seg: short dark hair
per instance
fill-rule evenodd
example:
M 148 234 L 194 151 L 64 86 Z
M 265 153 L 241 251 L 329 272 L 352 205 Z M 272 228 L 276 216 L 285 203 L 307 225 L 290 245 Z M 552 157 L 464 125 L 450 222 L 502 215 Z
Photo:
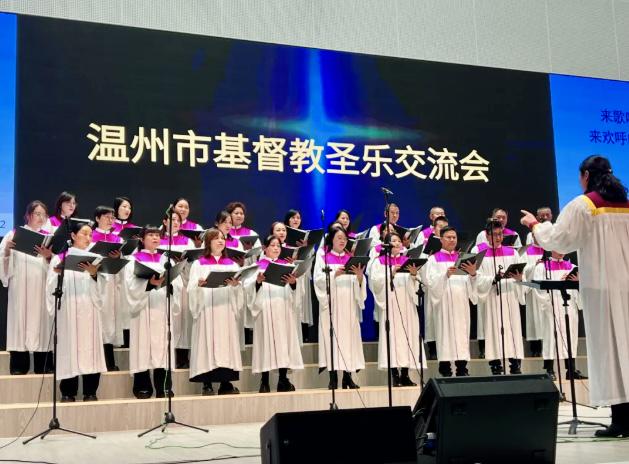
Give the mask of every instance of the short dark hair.
M 440 232 L 440 237 L 443 237 L 446 232 L 454 231 L 453 232 L 458 235 L 458 234 L 455 228 L 450 226 L 445 226 L 447 227 L 442 228 Z
M 123 196 L 119 196 L 114 199 L 114 201 L 113 206 L 115 218 L 120 219 L 118 215 L 118 212 L 121 205 L 125 201 L 129 203 L 131 210 L 130 214 L 126 220 L 130 221 L 132 217 L 133 213 L 133 206 L 132 202 L 129 197 Z
M 96 220 L 100 217 L 107 214 L 114 214 L 115 216 L 115 212 L 113 208 L 108 206 L 100 205 L 95 208 L 94 213 L 94 219 Z

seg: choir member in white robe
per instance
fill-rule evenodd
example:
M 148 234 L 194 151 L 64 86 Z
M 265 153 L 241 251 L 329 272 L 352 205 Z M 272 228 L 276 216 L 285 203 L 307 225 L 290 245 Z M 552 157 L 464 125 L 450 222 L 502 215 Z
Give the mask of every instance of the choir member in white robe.
M 312 267 L 302 277 L 298 278 L 297 285 L 297 298 L 300 302 L 300 321 L 302 325 L 302 340 L 309 341 L 308 328 L 312 326 L 314 322 L 313 315 L 312 300 L 313 296 L 312 291 Z M 290 227 L 300 229 L 302 220 L 300 211 L 291 208 L 285 216 L 284 223 Z
M 215 394 L 211 382 L 221 382 L 217 394 L 238 394 L 239 390 L 230 382 L 239 380 L 239 374 L 242 370 L 242 361 L 240 349 L 240 321 L 245 297 L 242 284 L 236 279 L 228 279 L 223 287 L 215 288 L 204 288 L 209 272 L 238 271 L 240 267 L 225 255 L 225 236 L 217 229 L 211 229 L 206 232 L 204 239 L 206 252 L 204 256 L 192 264 L 187 289 L 189 293 L 189 308 L 193 318 L 192 331 L 192 344 L 190 360 L 190 380 L 203 382 L 203 395 Z
M 244 225 L 246 218 L 246 207 L 243 202 L 234 201 L 225 206 L 225 210 L 230 214 L 232 222 L 232 228 L 229 233 L 233 237 L 237 238 L 247 236 L 258 236 L 258 233 Z M 253 248 L 262 246 L 259 238 L 252 245 L 248 245 L 244 247 L 247 250 Z
M 433 309 L 432 299 L 430 293 L 430 287 L 424 284 L 423 289 L 424 294 L 423 301 L 424 333 L 424 339 L 427 345 L 428 357 L 430 360 L 438 359 L 438 351 L 436 342 L 435 323 L 435 318 Z M 440 238 L 441 230 L 449 225 L 448 219 L 444 216 L 439 216 L 434 219 L 432 228 L 434 237 Z M 427 277 L 425 273 L 427 268 L 424 266 L 420 271 L 420 278 L 421 282 L 427 282 Z M 430 235 L 424 243 L 425 246 L 430 238 Z
M 379 317 L 378 368 L 382 370 L 390 368 L 392 377 L 392 384 L 396 387 L 417 385 L 409 378 L 409 367 L 418 370 L 426 367 L 424 350 L 420 348 L 420 331 L 419 316 L 417 311 L 419 282 L 418 267 L 410 266 L 407 272 L 398 272 L 409 258 L 400 255 L 402 248 L 402 239 L 396 231 L 389 235 L 391 247 L 391 257 L 378 256 L 371 266 L 369 277 L 369 285 L 380 312 Z M 387 284 L 389 285 L 388 294 L 391 363 L 388 367 L 386 339 L 386 318 Z M 392 274 L 387 277 L 393 280 L 393 290 L 389 282 L 385 282 L 385 273 L 388 264 Z
M 0 243 L 0 280 L 8 290 L 6 350 L 10 352 L 10 374 L 15 375 L 27 374 L 30 368 L 30 352 L 34 352 L 34 373 L 52 372 L 53 365 L 52 361 L 50 339 L 52 321 L 46 307 L 46 279 L 49 261 L 53 255 L 50 247 L 36 247 L 33 255 L 12 250 L 15 245 L 13 239 L 15 231 L 8 232 Z M 48 231 L 42 228 L 47 218 L 47 207 L 41 201 L 32 201 L 26 208 L 24 228 L 47 235 Z
M 123 344 L 122 323 L 118 321 L 121 311 L 118 305 L 120 301 L 120 294 L 124 285 L 123 273 L 119 272 L 118 274 L 110 274 L 100 273 L 98 280 L 99 291 L 101 292 L 102 306 L 101 318 L 105 356 L 108 371 L 119 371 L 115 363 L 114 352 L 114 345 L 119 346 Z M 113 231 L 114 215 L 113 207 L 99 206 L 95 209 L 94 216 L 96 227 L 92 234 L 92 246 L 98 242 L 121 243 L 122 239 Z M 122 260 L 120 251 L 110 253 L 109 257 Z
M 542 338 L 544 319 L 538 300 L 533 295 L 528 286 L 524 288 L 525 293 L 526 309 L 525 313 L 526 331 L 526 340 L 528 341 L 532 357 L 540 357 L 542 353 Z M 534 243 L 527 245 L 522 257 L 527 264 L 524 270 L 525 279 L 529 281 L 533 279 L 533 273 L 538 262 L 544 258 L 544 250 Z
M 57 330 L 58 336 L 56 360 L 57 379 L 60 379 L 61 402 L 74 402 L 78 391 L 79 382 L 78 375 L 83 379 L 83 401 L 95 401 L 101 373 L 107 371 L 102 340 L 101 313 L 102 303 L 97 282 L 97 265 L 81 263 L 82 272 L 68 270 L 64 272 L 61 302 L 61 308 L 57 313 Z M 60 270 L 58 266 L 67 255 L 77 254 L 94 255 L 86 251 L 91 242 L 92 228 L 84 224 L 73 224 L 71 231 L 72 247 L 66 252 L 52 258 L 47 276 L 47 307 L 50 314 L 54 315 L 56 310 L 54 292 L 57 287 Z
M 532 214 L 526 213 L 522 220 L 523 225 L 531 227 L 538 242 L 544 248 L 566 253 L 577 250 L 579 266 L 580 294 L 583 310 L 587 345 L 590 403 L 595 406 L 612 405 L 612 424 L 606 429 L 597 431 L 597 436 L 629 436 L 629 332 L 629 251 L 629 203 L 627 199 L 627 190 L 613 174 L 609 160 L 594 154 L 581 163 L 579 181 L 585 193 L 569 202 L 561 212 L 555 224 L 548 222 L 538 224 Z
M 388 220 L 389 226 L 394 226 L 398 223 L 400 215 L 400 210 L 397 204 L 390 202 L 388 210 Z M 375 245 L 380 242 L 383 238 L 382 229 L 384 226 L 385 222 L 372 226 L 369 232 L 369 237 L 372 238 L 372 245 Z M 385 209 L 384 216 L 386 220 L 387 215 L 387 211 Z M 391 227 L 389 228 L 391 231 Z
M 502 225 L 503 229 L 503 236 L 516 236 L 514 244 L 512 246 L 519 249 L 522 245 L 521 240 L 517 232 L 511 229 L 507 228 L 508 215 L 505 209 L 499 208 L 495 208 L 491 213 L 491 219 L 498 222 Z M 486 234 L 484 230 L 479 232 L 476 238 L 476 245 L 483 243 L 488 243 Z
M 436 234 L 434 228 L 434 222 L 436 218 L 441 217 L 446 217 L 445 209 L 440 206 L 434 206 L 430 209 L 428 219 L 429 217 L 429 226 L 423 229 L 421 235 L 423 239 L 424 244 L 427 242 L 431 235 L 435 235 L 439 236 L 439 234 Z
M 578 370 L 571 371 L 568 361 L 567 329 L 565 321 L 565 311 L 561 291 L 549 291 L 531 289 L 531 295 L 537 300 L 544 322 L 542 329 L 544 368 L 551 377 L 555 378 L 554 361 L 562 359 L 566 361 L 566 379 L 573 375 L 576 379 L 585 378 Z M 574 268 L 573 264 L 563 259 L 564 255 L 556 252 L 552 252 L 552 258 L 537 264 L 534 269 L 532 280 L 564 280 Z M 577 303 L 579 296 L 577 290 L 569 290 L 568 312 L 570 329 L 571 347 L 573 358 L 577 356 L 578 336 L 578 307 Z M 558 334 L 555 339 L 555 330 Z
M 71 192 L 63 191 L 58 197 L 55 204 L 54 214 L 48 218 L 47 222 L 43 228 L 53 234 L 62 223 L 65 218 L 70 218 L 75 216 L 78 203 L 75 195 Z
M 301 307 L 304 297 L 306 284 L 305 275 L 300 276 L 302 277 L 297 278 L 294 301 L 297 317 L 295 318 L 300 345 L 303 345 L 303 336 L 301 322 L 303 315 L 303 308 Z M 295 248 L 287 246 L 286 243 L 287 232 L 286 225 L 282 222 L 276 221 L 272 223 L 270 230 L 270 234 L 279 239 L 282 249 L 286 249 L 295 250 Z M 297 265 L 291 256 L 284 259 L 290 264 Z
M 130 197 L 120 196 L 114 199 L 115 220 L 112 228 L 114 232 L 119 235 L 123 230 L 134 227 L 139 227 L 131 222 L 133 215 L 133 205 Z M 123 342 L 122 346 L 128 348 L 130 319 L 130 314 L 126 306 L 127 299 L 125 294 L 126 288 L 123 277 L 123 272 L 120 276 L 121 287 L 117 295 L 118 299 L 116 305 L 118 312 L 116 319 L 116 331 L 123 333 Z
M 350 269 L 345 270 L 345 265 L 352 255 L 345 250 L 348 238 L 344 229 L 340 228 L 331 230 L 326 239 L 326 245 L 328 251 L 315 267 L 314 276 L 315 292 L 319 302 L 319 369 L 328 368 L 330 375 L 329 389 L 336 389 L 338 385 L 338 371 L 343 371 L 342 387 L 353 389 L 360 387 L 352 380 L 351 373 L 364 369 L 365 365 L 360 326 L 361 314 L 365 306 L 367 284 L 362 266 L 354 266 Z M 329 304 L 326 286 L 326 272 L 329 272 L 331 309 Z M 334 342 L 330 338 L 330 315 L 334 326 Z M 330 347 L 332 347 L 334 362 L 333 371 Z
M 192 320 L 190 312 L 188 310 L 188 293 L 184 290 L 180 295 L 180 299 L 179 305 L 181 309 L 177 314 L 173 314 L 173 326 L 172 331 L 175 350 L 175 367 L 178 369 L 185 369 L 189 368 L 189 352 L 191 344 L 191 332 Z M 160 242 L 160 251 L 167 251 L 170 244 L 172 250 L 176 252 L 181 252 L 195 247 L 193 240 L 180 233 L 183 222 L 183 216 L 178 212 L 176 207 L 172 215 L 172 224 L 169 229 L 169 218 L 167 213 L 162 219 L 162 236 Z M 182 280 L 182 285 L 184 289 L 187 287 L 189 274 L 191 263 L 186 263 L 185 267 L 180 275 Z M 181 210 L 181 205 L 187 205 L 187 201 L 183 199 L 178 199 L 177 204 Z M 172 232 L 172 239 L 169 238 L 169 231 Z M 199 230 L 195 228 L 188 230 Z
M 158 278 L 154 276 L 149 280 L 136 277 L 134 273 L 134 262 L 124 268 L 127 287 L 128 306 L 131 314 L 129 358 L 129 371 L 133 378 L 133 394 L 140 399 L 150 398 L 155 390 L 157 398 L 164 397 L 169 392 L 172 396 L 171 375 L 167 373 L 169 353 L 174 366 L 174 344 L 171 339 L 171 349 L 168 353 L 168 322 L 166 286 L 164 285 L 165 276 Z M 168 259 L 158 251 L 162 234 L 159 228 L 146 225 L 140 236 L 143 249 L 133 254 L 134 260 L 153 268 L 161 275 Z M 177 276 L 172 283 L 172 295 L 170 299 L 171 325 L 173 317 L 177 316 L 181 309 L 181 294 L 183 286 L 181 276 Z M 150 370 L 153 370 L 153 385 L 151 385 Z
M 244 247 L 242 242 L 238 238 L 231 235 L 233 228 L 232 215 L 225 210 L 221 210 L 216 214 L 214 225 L 226 238 L 226 248 L 236 249 L 234 250 L 244 251 Z M 240 327 L 240 336 L 241 350 L 244 350 L 246 343 L 252 344 L 252 331 L 253 323 L 250 312 L 248 309 L 249 298 L 245 298 L 242 309 L 239 313 L 241 317 L 239 321 Z M 249 259 L 239 258 L 231 258 L 241 267 L 247 265 L 254 264 L 258 257 L 253 257 Z M 250 282 L 244 282 L 241 284 L 245 285 Z M 249 278 L 255 280 L 255 276 Z M 248 334 L 246 340 L 246 334 Z
M 178 213 L 181 221 L 180 229 L 187 230 L 202 231 L 203 227 L 199 224 L 192 221 L 188 219 L 190 212 L 190 206 L 189 202 L 186 198 L 180 197 L 172 203 L 174 211 Z M 201 242 L 197 243 L 200 247 Z
M 484 318 L 485 358 L 489 360 L 492 374 L 497 375 L 502 372 L 503 349 L 505 358 L 510 360 L 510 374 L 521 374 L 521 361 L 524 356 L 520 312 L 519 304 L 524 304 L 524 290 L 518 282 L 522 280 L 523 273 L 505 275 L 504 273 L 511 264 L 515 264 L 520 262 L 519 254 L 511 247 L 502 246 L 503 233 L 501 224 L 493 220 L 488 229 L 488 239 L 495 247 L 495 256 L 493 247 L 481 243 L 474 252 L 481 251 L 485 246 L 487 252 L 479 270 L 479 275 L 477 279 L 477 288 L 479 301 L 483 302 L 485 310 Z M 504 346 L 501 335 L 501 326 L 504 327 Z M 500 285 L 501 299 L 496 290 L 496 285 Z M 495 269 L 498 270 L 499 278 L 497 284 Z M 500 302 L 502 300 L 502 313 Z
M 295 387 L 290 381 L 287 376 L 288 369 L 304 369 L 300 346 L 297 322 L 299 316 L 295 303 L 296 278 L 292 273 L 283 277 L 284 286 L 273 285 L 265 282 L 264 272 L 271 263 L 288 264 L 285 260 L 278 259 L 281 251 L 281 244 L 279 239 L 271 235 L 264 240 L 264 257 L 258 261 L 259 272 L 255 281 L 248 285 L 249 297 L 251 301 L 250 308 L 253 321 L 253 337 L 252 372 L 262 374 L 259 393 L 270 393 L 269 376 L 269 371 L 279 369 L 279 378 L 276 390 L 280 392 L 294 391 Z
M 454 266 L 460 254 L 456 251 L 458 234 L 454 228 L 444 227 L 441 231 L 442 250 L 430 256 L 426 265 L 426 283 L 430 290 L 430 297 L 432 302 L 439 367 L 440 374 L 446 377 L 452 376 L 451 362 L 455 363 L 457 376 L 468 376 L 467 364 L 470 359 L 470 319 L 469 302 L 477 304 L 477 270 L 475 264 L 463 263 L 461 267 L 467 274 L 461 275 Z

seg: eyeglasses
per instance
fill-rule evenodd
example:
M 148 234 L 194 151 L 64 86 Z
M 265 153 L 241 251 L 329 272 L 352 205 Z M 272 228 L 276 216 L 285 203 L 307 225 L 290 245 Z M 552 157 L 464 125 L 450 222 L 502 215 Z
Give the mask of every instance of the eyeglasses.
M 49 216 L 45 213 L 37 212 L 32 212 L 31 215 L 42 218 L 46 218 Z

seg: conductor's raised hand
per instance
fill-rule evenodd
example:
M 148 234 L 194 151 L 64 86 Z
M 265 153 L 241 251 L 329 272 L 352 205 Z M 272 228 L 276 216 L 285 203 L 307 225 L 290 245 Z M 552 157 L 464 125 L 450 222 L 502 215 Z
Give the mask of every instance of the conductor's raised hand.
M 524 210 L 520 210 L 523 215 L 521 219 L 520 220 L 521 224 L 527 227 L 527 228 L 531 228 L 534 224 L 538 222 L 536 218 L 533 214 L 528 211 Z

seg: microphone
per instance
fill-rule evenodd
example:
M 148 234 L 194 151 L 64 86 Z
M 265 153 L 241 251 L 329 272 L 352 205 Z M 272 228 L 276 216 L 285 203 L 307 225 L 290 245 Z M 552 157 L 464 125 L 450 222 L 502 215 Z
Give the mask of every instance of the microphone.
M 324 209 L 321 209 L 320 214 L 321 212 L 321 222 L 323 223 L 325 220 L 325 213 Z
M 381 191 L 386 195 L 394 195 L 394 193 L 390 190 L 384 187 L 381 187 Z
M 174 208 L 174 204 L 171 203 L 167 208 L 165 212 L 165 215 L 169 217 L 172 215 Z

